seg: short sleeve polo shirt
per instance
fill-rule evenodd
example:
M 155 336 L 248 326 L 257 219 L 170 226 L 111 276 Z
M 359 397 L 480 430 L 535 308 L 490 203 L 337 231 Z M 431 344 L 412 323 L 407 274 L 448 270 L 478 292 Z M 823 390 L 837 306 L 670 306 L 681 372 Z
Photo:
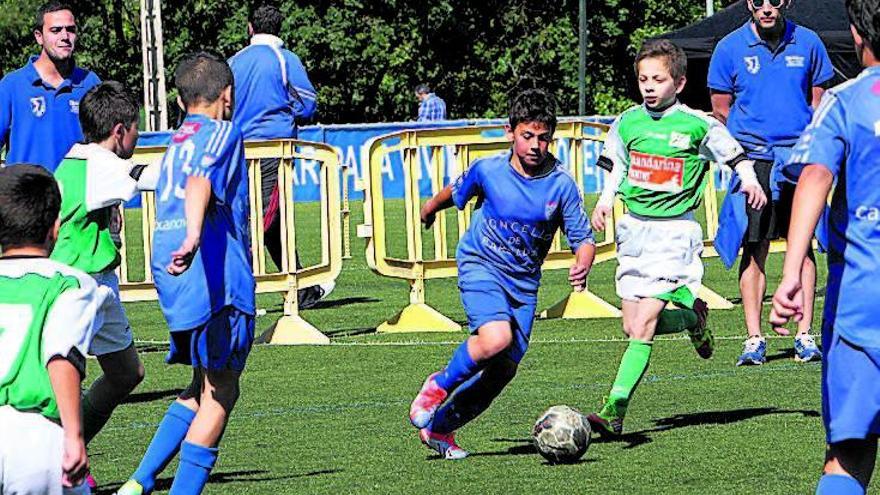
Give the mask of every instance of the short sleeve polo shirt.
M 750 158 L 773 160 L 773 146 L 793 146 L 804 129 L 809 124 L 813 111 L 811 106 L 812 88 L 828 81 L 834 77 L 833 67 L 823 43 L 815 32 L 787 20 L 782 41 L 775 51 L 757 35 L 750 20 L 719 42 L 712 56 L 707 79 L 709 89 L 732 94 L 734 98 L 727 123 L 729 131 L 743 146 Z
M 83 138 L 79 120 L 79 103 L 87 91 L 101 81 L 92 71 L 75 67 L 69 78 L 64 80 L 56 89 L 43 81 L 34 66 L 37 57 L 33 56 L 27 65 L 5 76 L 0 82 L 0 142 L 7 148 L 6 164 L 27 163 L 40 165 L 53 172 L 72 146 Z

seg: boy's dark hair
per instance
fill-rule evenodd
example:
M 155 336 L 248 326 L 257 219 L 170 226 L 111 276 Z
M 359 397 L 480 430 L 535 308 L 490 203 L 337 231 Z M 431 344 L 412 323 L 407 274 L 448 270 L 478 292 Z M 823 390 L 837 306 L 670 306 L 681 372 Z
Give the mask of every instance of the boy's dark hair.
M 79 106 L 79 119 L 86 144 L 104 141 L 110 136 L 115 125 L 121 123 L 127 129 L 139 119 L 140 106 L 135 96 L 120 83 L 115 81 L 105 81 L 90 89 L 82 99 Z
M 429 85 L 425 83 L 422 83 L 415 86 L 414 90 L 416 94 L 427 94 L 431 93 L 431 90 Z
M 21 164 L 0 168 L 0 246 L 5 250 L 15 247 L 42 246 L 59 216 L 61 197 L 58 186 L 52 174 L 40 166 L 27 164 Z
M 673 79 L 678 79 L 685 76 L 687 69 L 687 58 L 685 52 L 676 44 L 666 39 L 652 39 L 644 42 L 636 57 L 634 64 L 634 69 L 637 76 L 639 74 L 638 66 L 641 61 L 648 58 L 664 58 L 667 66 Z
M 554 131 L 557 123 L 556 114 L 556 102 L 552 95 L 540 89 L 527 89 L 517 94 L 511 101 L 509 116 L 509 126 L 514 130 L 519 123 L 537 122 L 545 124 L 552 133 Z
M 277 7 L 270 5 L 263 5 L 254 10 L 249 19 L 255 34 L 268 34 L 277 36 L 280 32 L 283 20 L 283 16 L 281 12 Z
M 68 10 L 74 12 L 73 8 L 69 4 L 55 0 L 50 1 L 45 3 L 40 7 L 36 13 L 34 28 L 35 31 L 42 31 L 44 24 L 44 16 L 47 14 L 64 10 Z
M 199 52 L 185 55 L 179 63 L 174 73 L 174 80 L 181 99 L 187 108 L 199 102 L 210 104 L 217 100 L 226 87 L 233 86 L 233 74 L 225 60 L 213 54 L 205 52 Z
M 847 0 L 846 4 L 850 21 L 864 41 L 868 45 L 875 56 L 880 56 L 880 0 Z

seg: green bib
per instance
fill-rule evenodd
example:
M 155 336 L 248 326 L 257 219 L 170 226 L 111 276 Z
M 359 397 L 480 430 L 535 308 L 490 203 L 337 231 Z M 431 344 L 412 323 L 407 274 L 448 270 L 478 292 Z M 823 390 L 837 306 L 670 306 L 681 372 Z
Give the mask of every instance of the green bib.
M 62 200 L 60 216 L 61 222 L 58 239 L 51 256 L 52 259 L 92 274 L 115 268 L 119 265 L 121 258 L 111 236 L 110 229 L 112 206 L 89 212 L 86 207 L 87 159 L 65 158 L 54 173 L 62 193 Z

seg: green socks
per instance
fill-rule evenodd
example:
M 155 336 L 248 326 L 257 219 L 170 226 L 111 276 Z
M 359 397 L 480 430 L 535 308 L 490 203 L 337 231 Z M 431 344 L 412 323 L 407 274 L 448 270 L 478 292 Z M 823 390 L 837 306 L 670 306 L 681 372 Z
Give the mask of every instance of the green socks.
M 652 343 L 635 340 L 630 340 L 627 348 L 621 360 L 617 375 L 607 401 L 607 407 L 602 409 L 616 410 L 616 415 L 622 418 L 625 414 L 630 399 L 634 391 L 647 369 L 652 349 Z
M 677 333 L 688 330 L 697 326 L 698 322 L 697 316 L 695 311 L 691 309 L 663 309 L 659 315 L 655 331 L 655 335 L 661 335 Z

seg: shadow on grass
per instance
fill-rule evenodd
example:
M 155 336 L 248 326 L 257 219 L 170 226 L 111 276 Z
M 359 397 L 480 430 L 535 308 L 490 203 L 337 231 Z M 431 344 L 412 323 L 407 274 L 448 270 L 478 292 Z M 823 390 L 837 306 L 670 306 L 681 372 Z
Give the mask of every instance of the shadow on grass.
M 172 399 L 177 397 L 184 390 L 181 388 L 176 388 L 172 389 L 154 391 L 134 393 L 128 396 L 123 402 L 125 404 L 129 404 L 144 403 L 162 399 Z
M 483 452 L 471 452 L 468 457 L 486 457 L 509 456 L 520 456 L 527 455 L 540 457 L 531 440 L 527 438 L 521 439 L 496 438 L 492 441 L 500 443 L 512 443 L 517 444 L 502 450 Z M 580 459 L 577 461 L 566 464 L 553 464 L 547 461 L 543 461 L 543 465 L 550 466 L 577 465 L 595 462 L 595 459 Z M 438 455 L 431 455 L 426 460 L 434 461 L 444 459 Z
M 333 338 L 336 337 L 342 337 L 357 336 L 371 334 L 376 334 L 376 327 L 370 327 L 368 328 L 360 328 L 346 329 L 330 330 L 322 332 L 329 337 Z
M 338 473 L 344 471 L 341 469 L 328 469 L 303 473 L 280 476 L 264 476 L 270 471 L 262 470 L 249 470 L 226 472 L 217 472 L 210 475 L 208 483 L 217 485 L 236 482 L 253 482 L 276 481 L 318 476 Z M 111 495 L 121 486 L 121 482 L 100 486 L 93 493 L 97 495 Z M 173 477 L 157 479 L 154 491 L 166 491 L 170 489 L 173 482 Z
M 801 415 L 805 417 L 821 417 L 816 410 L 788 410 L 768 407 L 766 408 L 749 408 L 727 411 L 711 411 L 676 415 L 671 417 L 654 420 L 655 427 L 639 431 L 624 434 L 618 437 L 594 437 L 593 441 L 598 443 L 613 442 L 628 443 L 624 448 L 633 448 L 653 441 L 650 434 L 685 427 L 707 425 L 720 425 L 734 423 L 763 416 L 788 414 Z
M 793 348 L 790 348 L 779 352 L 775 354 L 766 356 L 767 363 L 770 362 L 780 360 L 789 359 L 793 359 L 795 352 Z
M 371 297 L 355 296 L 329 300 L 322 300 L 307 308 L 301 308 L 301 310 L 306 310 L 327 309 L 358 304 L 367 304 L 379 302 L 382 300 Z M 279 298 L 278 302 L 270 307 L 264 308 L 267 314 L 283 314 L 283 299 Z

